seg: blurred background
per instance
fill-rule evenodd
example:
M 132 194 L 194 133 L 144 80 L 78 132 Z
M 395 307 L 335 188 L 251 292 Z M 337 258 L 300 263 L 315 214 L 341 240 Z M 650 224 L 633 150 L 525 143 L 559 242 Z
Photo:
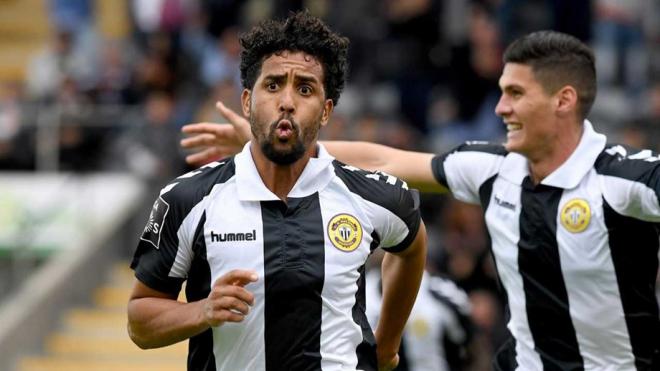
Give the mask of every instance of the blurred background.
M 552 29 L 572 34 L 594 47 L 599 80 L 597 100 L 589 119 L 612 140 L 655 150 L 660 150 L 660 1 L 654 0 L 244 0 L 0 0 L 0 319 L 0 370 L 185 370 L 186 344 L 142 352 L 125 335 L 125 306 L 133 277 L 127 266 L 159 188 L 188 169 L 179 145 L 181 125 L 202 121 L 223 122 L 214 105 L 218 99 L 237 110 L 240 94 L 238 34 L 264 18 L 285 17 L 289 11 L 306 8 L 351 40 L 349 81 L 330 123 L 321 133 L 323 139 L 360 139 L 398 147 L 440 153 L 467 139 L 501 141 L 505 127 L 493 112 L 499 96 L 497 81 L 502 70 L 501 54 L 506 45 L 519 36 L 538 29 Z M 422 205 L 429 236 L 429 273 L 453 281 L 469 300 L 468 330 L 452 370 L 488 370 L 491 356 L 506 337 L 505 313 L 479 207 L 463 204 L 449 198 L 424 195 Z

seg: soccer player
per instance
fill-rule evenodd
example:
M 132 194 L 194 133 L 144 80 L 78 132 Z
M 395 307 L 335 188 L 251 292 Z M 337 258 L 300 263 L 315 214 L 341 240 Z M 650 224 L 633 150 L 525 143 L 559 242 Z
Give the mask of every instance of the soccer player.
M 660 321 L 654 292 L 658 263 L 660 208 L 660 156 L 655 152 L 609 143 L 586 119 L 596 95 L 596 75 L 593 52 L 573 36 L 551 31 L 539 31 L 522 37 L 511 44 L 504 53 L 505 66 L 499 82 L 502 93 L 495 112 L 502 117 L 508 132 L 504 145 L 470 141 L 442 155 L 403 151 L 371 143 L 325 143 L 328 150 L 340 160 L 360 167 L 383 170 L 428 190 L 451 193 L 459 200 L 482 205 L 498 274 L 505 292 L 510 313 L 508 327 L 513 337 L 496 356 L 494 368 L 500 370 L 660 370 Z M 220 105 L 221 110 L 233 125 L 191 125 L 183 131 L 200 134 L 184 140 L 184 146 L 212 145 L 211 149 L 191 155 L 190 161 L 202 160 L 217 150 L 216 144 L 225 146 L 246 135 L 243 120 Z
M 421 371 L 439 371 L 462 370 L 467 369 L 470 361 L 470 343 L 473 333 L 473 324 L 471 318 L 470 302 L 467 294 L 448 279 L 431 275 L 425 271 L 417 297 L 404 331 L 403 339 L 399 354 L 400 362 L 396 370 Z M 375 326 L 380 316 L 381 282 L 379 268 L 368 269 L 366 276 L 366 311 L 369 322 Z
M 163 347 L 189 338 L 188 370 L 389 370 L 396 366 L 401 335 L 419 287 L 425 261 L 426 239 L 415 193 L 400 180 L 384 174 L 364 171 L 338 162 L 317 142 L 319 129 L 328 123 L 344 84 L 348 40 L 332 32 L 319 20 L 302 11 L 280 22 L 266 20 L 241 38 L 242 108 L 255 138 L 237 155 L 181 176 L 160 191 L 132 262 L 137 279 L 128 305 L 128 329 L 131 339 L 142 348 Z M 364 266 L 368 255 L 379 246 L 387 251 L 383 269 L 383 302 L 375 339 L 364 311 Z M 188 304 L 175 300 L 185 280 Z

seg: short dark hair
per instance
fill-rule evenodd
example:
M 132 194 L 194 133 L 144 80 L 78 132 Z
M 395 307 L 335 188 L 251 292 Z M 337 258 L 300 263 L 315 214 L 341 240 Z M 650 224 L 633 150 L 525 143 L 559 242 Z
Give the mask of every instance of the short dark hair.
M 547 92 L 552 94 L 562 87 L 568 85 L 573 86 L 578 93 L 579 111 L 582 119 L 586 118 L 593 104 L 596 94 L 596 74 L 594 54 L 589 47 L 573 36 L 555 31 L 540 31 L 531 33 L 516 40 L 505 51 L 503 57 L 504 63 L 518 63 L 531 66 L 535 76 Z
M 281 21 L 267 20 L 262 22 L 253 28 L 247 33 L 240 36 L 240 42 L 242 47 L 240 68 L 243 87 L 247 89 L 252 89 L 259 75 L 264 60 L 275 53 L 286 50 L 303 52 L 318 58 L 323 67 L 324 77 L 324 87 L 326 95 L 336 105 L 345 83 L 348 66 L 347 57 L 349 40 L 332 31 L 318 18 L 312 16 L 306 11 L 293 13 L 286 19 Z

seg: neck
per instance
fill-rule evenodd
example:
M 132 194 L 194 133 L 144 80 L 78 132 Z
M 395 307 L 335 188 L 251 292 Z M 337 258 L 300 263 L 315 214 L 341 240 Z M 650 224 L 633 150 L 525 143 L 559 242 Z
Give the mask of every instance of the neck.
M 265 156 L 257 144 L 253 143 L 250 147 L 251 154 L 254 160 L 258 172 L 262 180 L 266 187 L 283 201 L 286 202 L 288 195 L 299 178 L 308 162 L 311 157 L 315 157 L 317 153 L 316 144 L 314 142 L 300 159 L 293 163 L 288 165 L 281 165 L 273 162 Z
M 530 174 L 534 184 L 539 184 L 545 178 L 565 163 L 575 150 L 579 144 L 581 138 L 584 131 L 584 125 L 570 125 L 571 129 L 566 131 L 566 134 L 558 135 L 538 151 L 531 155 L 527 156 L 529 162 Z

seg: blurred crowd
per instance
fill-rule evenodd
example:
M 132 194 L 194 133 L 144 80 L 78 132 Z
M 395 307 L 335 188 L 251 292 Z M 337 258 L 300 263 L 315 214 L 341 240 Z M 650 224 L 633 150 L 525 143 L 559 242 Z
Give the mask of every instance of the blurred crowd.
M 501 54 L 505 46 L 518 36 L 538 29 L 553 29 L 573 34 L 595 48 L 599 81 L 598 97 L 590 118 L 597 129 L 610 134 L 610 140 L 660 150 L 660 2 L 653 0 L 383 0 L 127 0 L 128 13 L 115 16 L 130 18 L 131 32 L 126 38 L 105 39 L 96 28 L 94 0 L 48 0 L 53 36 L 27 66 L 26 81 L 0 83 L 0 170 L 131 171 L 156 188 L 186 170 L 183 151 L 179 147 L 180 127 L 190 122 L 224 121 L 214 107 L 218 100 L 235 109 L 239 108 L 240 87 L 238 34 L 263 18 L 286 16 L 289 11 L 306 8 L 351 40 L 349 82 L 330 123 L 321 133 L 323 139 L 357 139 L 378 142 L 401 148 L 442 152 L 468 139 L 499 141 L 505 133 L 504 126 L 493 112 L 499 96 L 498 79 L 502 69 Z M 445 197 L 424 196 L 422 206 L 429 233 L 429 271 L 452 279 L 470 296 L 476 341 L 484 364 L 505 336 L 503 303 L 480 209 Z

